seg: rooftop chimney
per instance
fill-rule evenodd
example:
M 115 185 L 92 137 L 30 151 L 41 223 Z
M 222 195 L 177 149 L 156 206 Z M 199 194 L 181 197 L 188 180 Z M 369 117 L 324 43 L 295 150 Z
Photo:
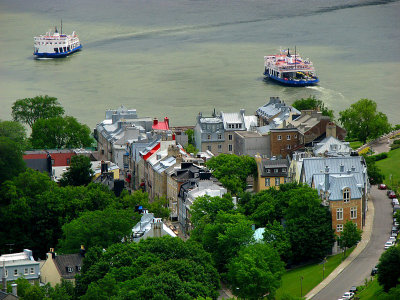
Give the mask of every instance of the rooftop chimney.
M 156 118 L 154 118 L 153 123 L 153 125 L 157 125 L 158 123 L 158 119 Z
M 167 123 L 169 127 L 169 120 L 168 117 L 165 117 L 164 119 L 165 123 Z
M 326 193 L 329 189 L 329 168 L 327 165 L 325 168 L 325 191 Z

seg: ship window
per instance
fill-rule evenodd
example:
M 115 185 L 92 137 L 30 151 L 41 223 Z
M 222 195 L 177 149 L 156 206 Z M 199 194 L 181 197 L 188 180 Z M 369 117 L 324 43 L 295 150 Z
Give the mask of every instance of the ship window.
M 68 52 L 70 49 L 69 45 L 67 48 Z
M 66 52 L 66 47 L 63 47 L 64 52 Z
M 54 48 L 55 53 L 58 53 L 58 48 Z

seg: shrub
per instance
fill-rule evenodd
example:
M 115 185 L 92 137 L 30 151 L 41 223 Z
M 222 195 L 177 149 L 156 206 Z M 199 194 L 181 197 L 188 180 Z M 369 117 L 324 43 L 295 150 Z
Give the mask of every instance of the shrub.
M 370 149 L 370 147 L 367 147 L 363 149 L 358 152 L 360 156 L 361 155 L 369 153 Z

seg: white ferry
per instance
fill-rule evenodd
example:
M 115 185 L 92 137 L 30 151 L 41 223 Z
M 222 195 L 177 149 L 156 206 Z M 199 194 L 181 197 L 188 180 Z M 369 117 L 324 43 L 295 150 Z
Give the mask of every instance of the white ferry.
M 62 34 L 62 28 L 60 34 L 55 27 L 55 32 L 48 32 L 44 35 L 34 37 L 34 54 L 36 58 L 58 58 L 67 56 L 73 53 L 82 49 L 79 39 L 75 32 L 69 35 Z
M 319 80 L 315 73 L 315 70 L 312 62 L 308 58 L 303 60 L 296 52 L 296 50 L 294 55 L 290 53 L 289 49 L 285 50 L 280 50 L 280 53 L 276 55 L 272 55 L 264 56 L 264 66 L 265 68 L 263 73 L 266 77 L 276 81 L 282 84 L 292 86 L 307 86 L 317 84 Z

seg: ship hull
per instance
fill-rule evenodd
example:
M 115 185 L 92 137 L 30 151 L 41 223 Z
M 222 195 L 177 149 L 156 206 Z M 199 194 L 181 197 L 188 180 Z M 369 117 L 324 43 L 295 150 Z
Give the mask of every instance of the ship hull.
M 70 55 L 81 50 L 82 49 L 82 45 L 79 46 L 69 51 L 58 53 L 46 53 L 40 52 L 34 53 L 35 58 L 62 58 Z
M 311 80 L 297 80 L 285 79 L 281 78 L 268 74 L 264 73 L 267 79 L 268 78 L 277 82 L 283 85 L 288 86 L 300 87 L 316 85 L 319 81 L 319 79 L 318 78 L 314 78 Z

